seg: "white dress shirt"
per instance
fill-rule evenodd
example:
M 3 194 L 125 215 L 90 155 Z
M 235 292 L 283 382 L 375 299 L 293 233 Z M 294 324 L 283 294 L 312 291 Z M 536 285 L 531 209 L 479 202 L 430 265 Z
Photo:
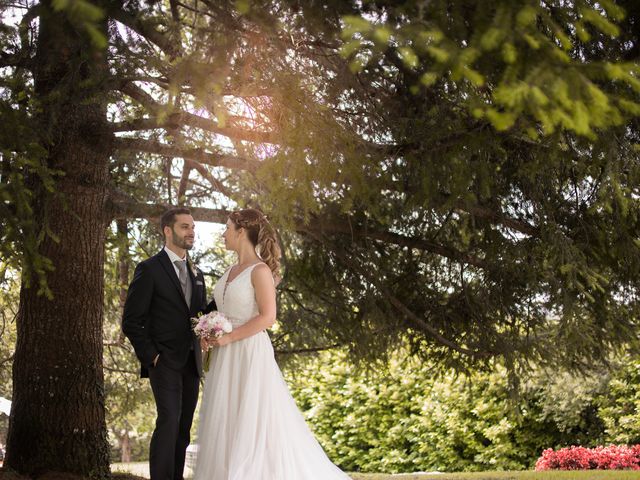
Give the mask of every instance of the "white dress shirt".
M 179 279 L 180 275 L 180 274 L 178 266 L 173 262 L 178 261 L 186 260 L 186 255 L 182 258 L 179 257 L 176 253 L 171 250 L 166 246 L 165 245 L 164 249 L 167 253 L 176 273 L 176 275 Z

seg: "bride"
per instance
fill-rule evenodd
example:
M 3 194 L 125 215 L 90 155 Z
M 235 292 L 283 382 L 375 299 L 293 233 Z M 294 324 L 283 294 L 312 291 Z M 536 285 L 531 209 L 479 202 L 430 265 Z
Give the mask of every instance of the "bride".
M 210 368 L 206 376 L 198 435 L 199 450 L 194 476 L 195 480 L 345 480 L 350 478 L 330 461 L 308 428 L 289 391 L 275 360 L 272 346 L 266 330 L 276 321 L 276 299 L 274 278 L 278 276 L 280 251 L 274 230 L 262 213 L 254 209 L 245 209 L 230 214 L 223 236 L 226 248 L 237 252 L 238 262 L 226 271 L 214 287 L 214 298 L 219 311 L 225 314 L 233 324 L 233 331 L 219 338 L 203 342 L 203 350 L 212 348 Z

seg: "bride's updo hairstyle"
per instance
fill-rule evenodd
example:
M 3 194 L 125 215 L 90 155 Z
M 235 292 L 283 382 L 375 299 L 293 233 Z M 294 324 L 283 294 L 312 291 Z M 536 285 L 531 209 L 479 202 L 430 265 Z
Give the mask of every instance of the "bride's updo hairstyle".
M 280 266 L 281 250 L 276 237 L 276 231 L 268 221 L 266 216 L 258 210 L 250 208 L 236 211 L 231 213 L 229 218 L 237 228 L 244 228 L 247 232 L 248 238 L 252 244 L 256 249 L 259 256 L 270 268 L 275 279 L 280 278 Z

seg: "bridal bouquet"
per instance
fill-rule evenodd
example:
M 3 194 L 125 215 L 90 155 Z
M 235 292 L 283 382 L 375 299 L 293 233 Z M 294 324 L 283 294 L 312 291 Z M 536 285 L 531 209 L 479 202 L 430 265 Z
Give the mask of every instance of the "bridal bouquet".
M 232 324 L 225 315 L 217 311 L 213 311 L 204 315 L 200 315 L 196 318 L 192 318 L 193 328 L 194 332 L 199 339 L 219 338 L 232 331 Z M 206 373 L 209 369 L 210 357 L 210 350 L 207 350 L 203 364 L 203 368 Z

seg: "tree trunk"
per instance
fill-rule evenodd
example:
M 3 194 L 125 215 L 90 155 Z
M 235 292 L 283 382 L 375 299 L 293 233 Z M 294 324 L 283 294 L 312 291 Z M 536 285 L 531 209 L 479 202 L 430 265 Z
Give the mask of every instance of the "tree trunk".
M 125 430 L 123 434 L 122 434 L 120 438 L 121 450 L 121 463 L 131 463 L 131 456 L 130 439 L 128 430 Z
M 109 454 L 104 407 L 104 384 L 102 364 L 103 274 L 105 230 L 107 223 L 104 213 L 107 196 L 109 141 L 106 125 L 106 95 L 100 91 L 100 82 L 108 73 L 105 53 L 92 47 L 80 23 L 71 25 L 64 14 L 53 12 L 50 1 L 42 1 L 34 84 L 42 123 L 42 146 L 48 150 L 48 167 L 62 172 L 53 195 L 35 185 L 36 215 L 55 237 L 45 236 L 39 247 L 39 252 L 52 261 L 55 269 L 47 277 L 53 298 L 39 294 L 35 286 L 22 285 L 17 323 L 17 340 L 13 372 L 13 398 L 5 465 L 23 474 L 36 475 L 49 471 L 65 472 L 105 479 L 109 474 Z M 100 26 L 106 36 L 106 22 Z

